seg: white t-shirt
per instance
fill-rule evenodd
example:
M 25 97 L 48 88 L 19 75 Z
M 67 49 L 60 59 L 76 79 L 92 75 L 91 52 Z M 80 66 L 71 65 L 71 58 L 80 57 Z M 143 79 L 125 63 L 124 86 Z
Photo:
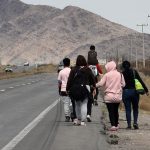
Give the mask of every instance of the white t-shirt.
M 68 79 L 71 69 L 69 67 L 65 67 L 64 69 L 59 72 L 58 77 L 58 81 L 61 81 L 62 82 L 61 87 L 61 91 L 66 91 L 66 87 Z

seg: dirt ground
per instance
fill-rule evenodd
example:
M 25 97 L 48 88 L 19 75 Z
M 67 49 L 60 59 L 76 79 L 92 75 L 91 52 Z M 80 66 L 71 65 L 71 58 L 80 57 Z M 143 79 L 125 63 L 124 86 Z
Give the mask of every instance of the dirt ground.
M 109 150 L 150 150 L 150 114 L 149 112 L 145 112 L 141 110 L 139 112 L 139 120 L 138 125 L 139 123 L 139 129 L 137 130 L 133 130 L 135 129 L 128 130 L 126 129 L 127 125 L 126 121 L 125 112 L 124 110 L 120 110 L 119 115 L 120 115 L 119 117 L 120 129 L 117 131 L 108 131 L 108 129 L 110 126 L 109 120 L 108 118 L 108 114 L 106 109 L 105 104 L 102 104 L 104 117 L 103 119 L 104 127 L 106 128 L 105 132 L 107 137 L 109 137 L 106 139 L 109 139 L 110 135 L 117 135 L 118 143 L 116 144 L 110 144 L 111 149 Z M 109 140 L 108 141 L 109 143 Z

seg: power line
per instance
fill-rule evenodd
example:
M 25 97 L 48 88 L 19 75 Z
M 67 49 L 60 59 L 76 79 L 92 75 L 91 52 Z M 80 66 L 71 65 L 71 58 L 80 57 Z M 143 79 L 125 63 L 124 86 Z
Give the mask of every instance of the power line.
M 142 29 L 143 39 L 143 68 L 145 68 L 145 53 L 144 40 L 144 33 L 143 30 L 144 32 L 144 27 L 148 26 L 148 24 L 139 24 L 141 25 L 137 24 L 138 27 L 139 25 Z

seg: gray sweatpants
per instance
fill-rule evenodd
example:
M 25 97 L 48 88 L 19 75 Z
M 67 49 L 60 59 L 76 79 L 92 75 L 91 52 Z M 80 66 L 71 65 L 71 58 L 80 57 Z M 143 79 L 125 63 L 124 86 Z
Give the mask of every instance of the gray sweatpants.
M 87 108 L 88 98 L 87 98 L 83 101 L 75 101 L 75 105 L 76 115 L 79 120 L 84 121 L 85 121 L 87 114 Z
M 70 116 L 71 112 L 71 110 L 72 104 L 70 99 L 69 96 L 61 96 L 61 101 L 63 102 L 64 106 L 64 110 L 65 116 Z

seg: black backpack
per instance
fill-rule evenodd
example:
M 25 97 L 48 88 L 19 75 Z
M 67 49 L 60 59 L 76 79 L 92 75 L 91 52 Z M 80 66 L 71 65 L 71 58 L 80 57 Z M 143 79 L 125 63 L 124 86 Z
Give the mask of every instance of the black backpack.
M 96 65 L 89 65 L 88 67 L 90 68 L 95 78 L 96 77 L 98 76 L 98 71 Z
M 85 82 L 86 78 L 85 77 L 85 73 L 80 69 L 78 69 L 75 74 L 74 76 L 73 83 L 69 91 L 69 95 L 73 100 L 78 101 L 83 101 L 87 96 L 88 98 L 88 91 L 86 87 Z
M 90 50 L 88 53 L 88 64 L 91 65 L 96 65 L 97 63 L 97 52 L 93 50 L 94 51 Z

